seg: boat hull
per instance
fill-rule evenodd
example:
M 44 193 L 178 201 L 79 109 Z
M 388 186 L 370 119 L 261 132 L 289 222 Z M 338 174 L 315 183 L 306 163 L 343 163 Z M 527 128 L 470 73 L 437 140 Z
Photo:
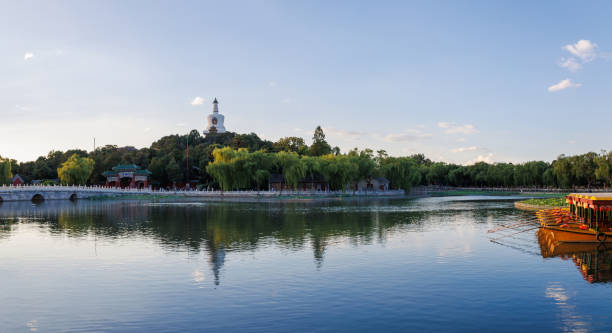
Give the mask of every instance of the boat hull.
M 598 233 L 594 230 L 589 229 L 585 230 L 572 226 L 563 228 L 558 225 L 542 225 L 542 228 L 547 230 L 554 231 L 550 236 L 554 241 L 562 243 L 589 243 L 593 244 L 604 243 L 612 243 L 612 232 L 602 232 L 603 236 L 597 237 Z

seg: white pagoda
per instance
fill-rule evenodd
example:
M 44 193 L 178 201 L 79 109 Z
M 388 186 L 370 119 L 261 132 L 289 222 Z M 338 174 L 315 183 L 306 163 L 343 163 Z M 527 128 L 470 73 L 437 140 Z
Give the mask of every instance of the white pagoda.
M 224 115 L 220 114 L 218 108 L 218 102 L 216 97 L 213 102 L 213 112 L 207 116 L 207 124 L 206 128 L 202 133 L 207 134 L 212 132 L 219 133 L 225 133 L 226 131 L 224 124 Z

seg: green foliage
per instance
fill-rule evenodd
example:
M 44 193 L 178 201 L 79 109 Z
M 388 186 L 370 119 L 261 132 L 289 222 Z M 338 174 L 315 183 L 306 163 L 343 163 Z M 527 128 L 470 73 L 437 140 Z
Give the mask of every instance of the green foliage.
M 67 185 L 85 185 L 91 174 L 93 172 L 95 163 L 93 159 L 88 157 L 81 157 L 75 152 L 66 162 L 62 163 L 61 167 L 57 169 L 58 176 L 62 184 Z
M 297 190 L 298 183 L 306 176 L 306 169 L 304 164 L 297 153 L 291 152 L 286 152 L 282 151 L 276 154 L 277 164 L 281 169 L 287 185 Z
M 317 126 L 314 133 L 313 138 L 313 142 L 310 147 L 308 152 L 310 156 L 321 156 L 329 154 L 332 152 L 331 146 L 330 146 L 325 139 L 325 135 L 321 127 Z
M 300 137 L 283 137 L 273 144 L 273 146 L 276 151 L 281 151 L 294 152 L 302 155 L 306 153 L 308 149 L 308 147 L 305 143 L 304 139 Z
M 359 171 L 359 167 L 354 157 L 346 155 L 337 155 L 330 154 L 323 156 L 320 160 L 320 171 L 332 190 L 345 190 L 347 185 L 358 181 Z
M 11 180 L 13 176 L 12 173 L 11 160 L 9 159 L 3 159 L 0 155 L 0 185 L 5 185 L 10 184 Z
M 323 175 L 334 189 L 342 190 L 355 184 L 350 183 L 363 179 L 370 180 L 378 175 L 390 179 L 392 188 L 408 189 L 416 185 L 431 185 L 469 187 L 604 187 L 612 185 L 612 154 L 604 151 L 599 154 L 591 152 L 580 155 L 569 156 L 561 155 L 554 162 L 532 161 L 518 164 L 481 162 L 466 166 L 432 161 L 421 154 L 404 157 L 390 157 L 385 150 L 352 150 L 345 154 L 329 145 L 322 128 L 318 126 L 314 131 L 312 145 L 307 146 L 301 137 L 285 137 L 274 143 L 259 138 L 256 134 L 212 133 L 203 136 L 195 129 L 184 135 L 167 135 L 152 143 L 150 147 L 138 149 L 130 146 L 122 147 L 111 145 L 102 146 L 89 153 L 82 150 L 52 151 L 34 161 L 18 163 L 7 159 L 0 160 L 0 182 L 8 183 L 13 174 L 18 174 L 28 183 L 35 179 L 56 179 L 61 165 L 74 155 L 91 158 L 95 163 L 87 183 L 102 184 L 106 181 L 102 173 L 119 164 L 135 164 L 152 172 L 152 184 L 163 187 L 193 179 L 199 180 L 199 186 L 228 189 L 265 187 L 269 176 L 276 173 L 284 173 L 288 184 L 295 189 L 300 180 L 307 176 Z
M 558 197 L 556 198 L 547 198 L 535 199 L 531 199 L 520 201 L 522 203 L 538 206 L 546 206 L 563 207 L 567 205 L 564 197 Z
M 388 157 L 381 162 L 381 170 L 383 174 L 390 182 L 391 188 L 397 189 L 401 189 L 408 191 L 415 185 L 419 183 L 421 179 L 421 174 L 416 163 L 412 158 L 406 157 Z

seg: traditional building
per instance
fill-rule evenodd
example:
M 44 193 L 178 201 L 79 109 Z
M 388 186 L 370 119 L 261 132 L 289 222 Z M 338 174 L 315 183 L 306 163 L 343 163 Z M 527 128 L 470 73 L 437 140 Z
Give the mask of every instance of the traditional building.
M 149 177 L 152 173 L 148 170 L 140 167 L 134 164 L 128 165 L 118 165 L 112 168 L 112 171 L 106 171 L 102 174 L 106 177 L 106 186 L 125 188 L 149 188 Z
M 206 134 L 213 132 L 214 133 L 225 133 L 226 131 L 224 124 L 224 115 L 219 113 L 218 106 L 218 102 L 216 97 L 213 102 L 213 112 L 207 116 L 207 126 L 203 133 Z
M 24 180 L 18 175 L 20 174 L 15 174 L 12 179 L 11 182 L 12 185 L 15 186 L 19 186 L 24 185 Z
M 328 188 L 328 184 L 325 180 L 323 176 L 319 174 L 315 174 L 311 176 L 309 175 L 305 177 L 298 183 L 297 190 L 302 191 L 326 191 Z M 273 191 L 292 190 L 294 189 L 285 183 L 286 181 L 283 174 L 272 174 L 269 178 L 269 190 Z
M 389 189 L 390 181 L 383 177 L 374 177 L 368 180 L 366 179 L 362 180 L 357 183 L 357 190 L 362 191 L 388 191 Z

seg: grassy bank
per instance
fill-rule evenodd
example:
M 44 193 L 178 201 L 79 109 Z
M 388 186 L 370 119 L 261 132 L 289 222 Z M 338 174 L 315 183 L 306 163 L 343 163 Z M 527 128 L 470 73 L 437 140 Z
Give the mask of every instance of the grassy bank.
M 563 197 L 557 197 L 555 198 L 549 198 L 531 199 L 520 201 L 520 203 L 534 206 L 559 207 L 563 207 L 566 205 L 565 198 Z

